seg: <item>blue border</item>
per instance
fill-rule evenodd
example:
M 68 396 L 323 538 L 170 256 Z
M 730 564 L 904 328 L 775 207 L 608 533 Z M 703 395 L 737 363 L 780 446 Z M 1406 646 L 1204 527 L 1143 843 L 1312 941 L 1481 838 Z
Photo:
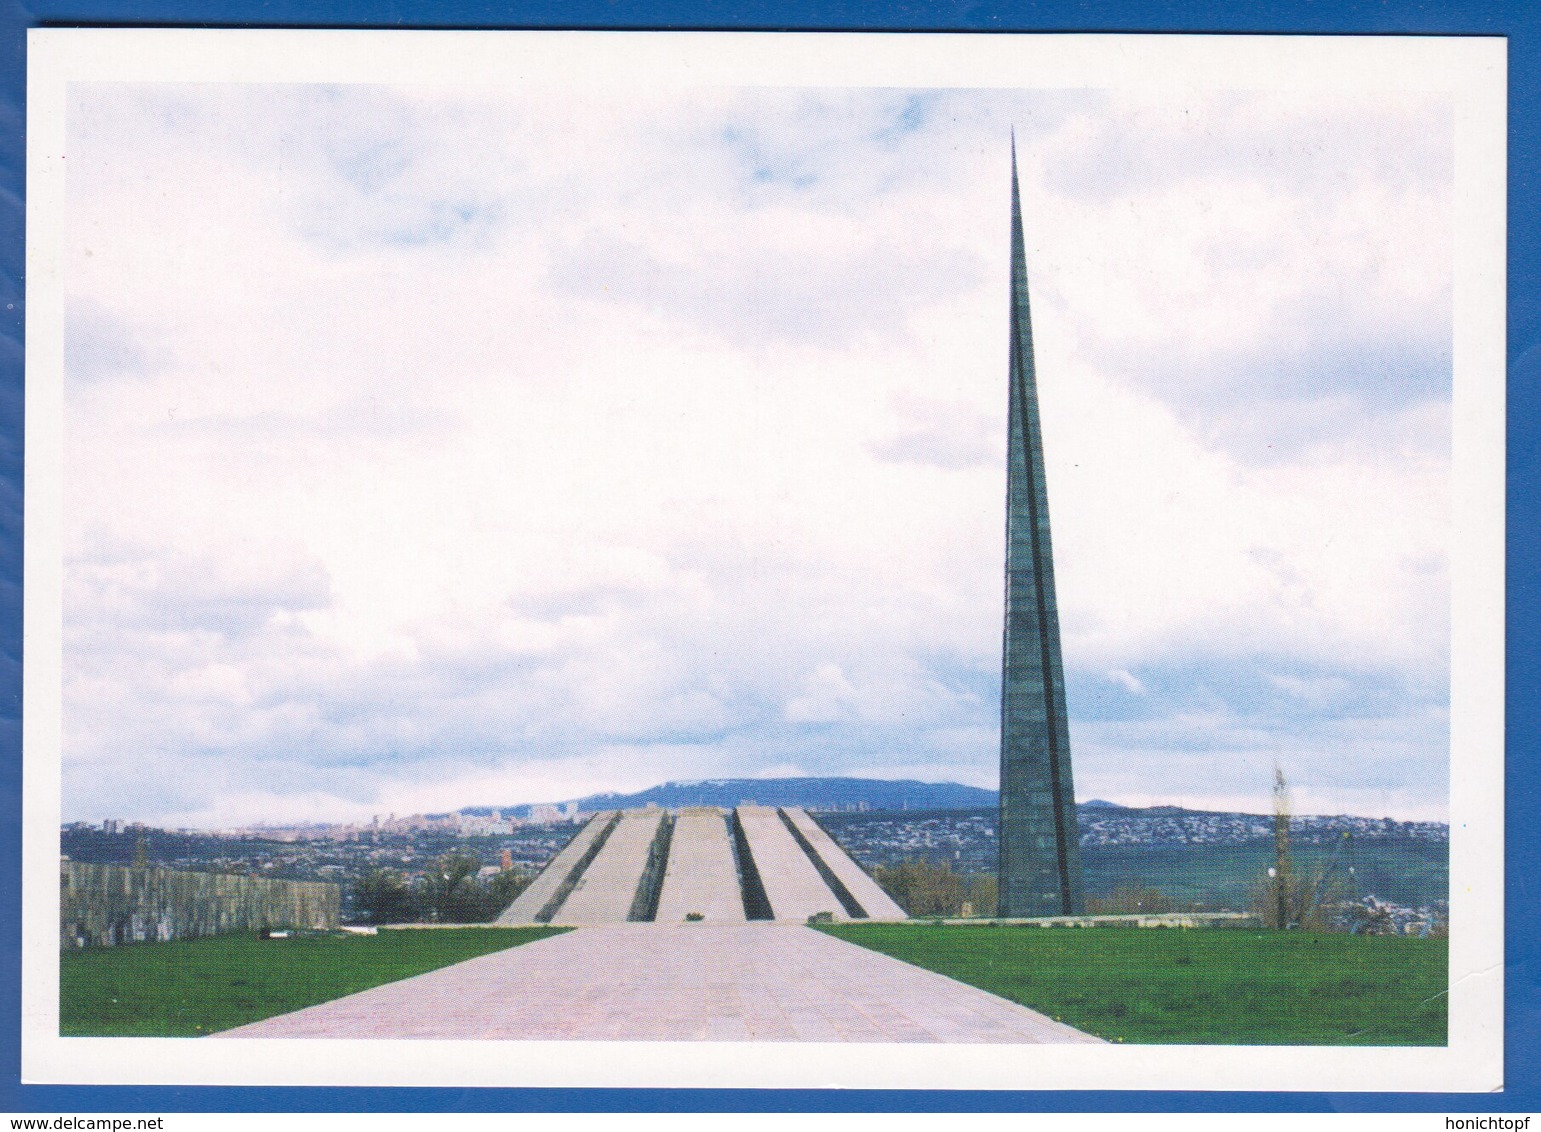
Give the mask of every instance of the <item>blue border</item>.
M 1541 8 L 1524 0 L 1443 0 L 1438 6 L 1412 0 L 1101 0 L 1095 7 L 1044 0 L 928 0 L 902 5 L 876 0 L 747 0 L 727 13 L 709 0 L 542 0 L 535 2 L 364 0 L 0 0 L 0 862 L 0 1110 L 90 1113 L 270 1112 L 723 1111 L 1278 1111 L 1541 1112 L 1541 840 L 1527 820 L 1541 801 L 1541 768 L 1536 759 L 1539 659 L 1535 614 L 1541 574 L 1541 255 L 1541 196 L 1536 183 L 1541 137 Z M 1508 702 L 1506 1009 L 1506 1092 L 1501 1095 L 1146 1092 L 1067 1092 L 444 1089 L 22 1086 L 19 1081 L 20 958 L 22 369 L 25 35 L 28 27 L 72 24 L 433 28 L 634 28 L 782 30 L 1121 31 L 1487 35 L 1508 36 L 1510 78 Z

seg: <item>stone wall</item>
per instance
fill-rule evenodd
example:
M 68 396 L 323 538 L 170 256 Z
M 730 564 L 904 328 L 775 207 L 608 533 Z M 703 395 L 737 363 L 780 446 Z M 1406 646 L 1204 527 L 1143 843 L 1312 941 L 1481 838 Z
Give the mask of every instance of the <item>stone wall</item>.
M 176 871 L 159 868 L 62 861 L 60 877 L 60 947 L 111 946 L 122 943 L 167 940 L 262 929 L 336 929 L 340 920 L 341 889 L 335 884 Z

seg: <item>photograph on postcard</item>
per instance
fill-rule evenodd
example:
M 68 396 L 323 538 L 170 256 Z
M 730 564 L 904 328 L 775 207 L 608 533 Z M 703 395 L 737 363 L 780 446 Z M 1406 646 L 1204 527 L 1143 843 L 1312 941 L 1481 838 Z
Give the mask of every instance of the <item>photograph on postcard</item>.
M 334 1039 L 1085 1046 L 1447 1047 L 1452 915 L 1452 520 L 1457 106 L 1450 90 L 1099 84 L 1044 87 L 645 82 L 72 81 L 66 85 L 58 280 L 61 308 L 58 1037 Z

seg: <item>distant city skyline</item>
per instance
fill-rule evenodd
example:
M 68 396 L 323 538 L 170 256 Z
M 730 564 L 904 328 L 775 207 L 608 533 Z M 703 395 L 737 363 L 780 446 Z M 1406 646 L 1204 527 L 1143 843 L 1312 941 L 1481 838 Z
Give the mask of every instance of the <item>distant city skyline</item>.
M 1063 91 L 603 90 L 76 84 L 70 105 L 66 318 L 63 818 L 197 827 L 341 820 L 632 790 L 671 779 L 832 774 L 997 785 L 1003 543 L 1009 130 L 1016 126 L 1053 516 L 1069 722 L 1079 798 L 1266 813 L 1273 764 L 1285 767 L 1300 812 L 1445 819 L 1448 793 L 1452 109 L 1444 96 Z
M 258 823 L 214 829 L 179 828 L 168 830 L 141 822 L 110 818 L 97 822 L 84 821 L 64 822 L 60 830 L 128 834 L 147 829 L 182 834 L 225 836 L 257 835 L 276 840 L 338 839 L 373 833 L 449 832 L 459 836 L 499 836 L 518 829 L 577 823 L 600 811 L 648 806 L 679 811 L 687 807 L 677 803 L 635 802 L 610 798 L 605 804 L 541 803 L 493 807 L 474 807 L 443 813 L 379 814 L 365 820 L 346 822 Z M 1125 829 L 1131 823 L 1148 825 L 1156 842 L 1167 835 L 1180 840 L 1225 827 L 1229 839 L 1272 840 L 1274 815 L 1242 811 L 1204 811 L 1177 806 L 1131 807 L 1096 799 L 1077 804 L 1082 842 L 1107 844 L 1106 823 Z M 800 806 L 810 812 L 833 815 L 971 823 L 986 822 L 994 831 L 996 819 L 994 798 L 962 806 L 916 806 L 872 805 L 865 801 L 828 801 Z M 1430 837 L 1449 832 L 1447 823 L 1347 814 L 1293 814 L 1291 827 L 1315 837 L 1326 831 L 1388 832 Z M 758 804 L 751 789 L 746 797 L 718 807 L 726 810 L 737 804 L 785 805 L 775 800 Z M 993 858 L 979 863 L 993 870 Z

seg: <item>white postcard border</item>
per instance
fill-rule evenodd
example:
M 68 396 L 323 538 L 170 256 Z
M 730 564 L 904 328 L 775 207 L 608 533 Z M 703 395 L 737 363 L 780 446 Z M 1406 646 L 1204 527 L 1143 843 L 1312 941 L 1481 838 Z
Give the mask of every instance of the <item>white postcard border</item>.
M 22 1074 L 27 1083 L 113 1084 L 766 1087 L 803 1088 L 1131 1089 L 1488 1091 L 1502 1080 L 1506 45 L 1501 39 L 1239 36 L 746 34 L 720 33 L 269 31 L 44 29 L 29 35 L 27 388 L 24 673 L 23 953 Z M 351 1042 L 62 1038 L 58 1036 L 57 863 L 60 809 L 62 546 L 63 231 L 66 85 L 74 81 L 775 86 L 1443 90 L 1454 95 L 1456 136 L 1453 474 L 1450 1046 L 1444 1048 L 876 1046 L 781 1043 L 518 1043 L 439 1041 Z

